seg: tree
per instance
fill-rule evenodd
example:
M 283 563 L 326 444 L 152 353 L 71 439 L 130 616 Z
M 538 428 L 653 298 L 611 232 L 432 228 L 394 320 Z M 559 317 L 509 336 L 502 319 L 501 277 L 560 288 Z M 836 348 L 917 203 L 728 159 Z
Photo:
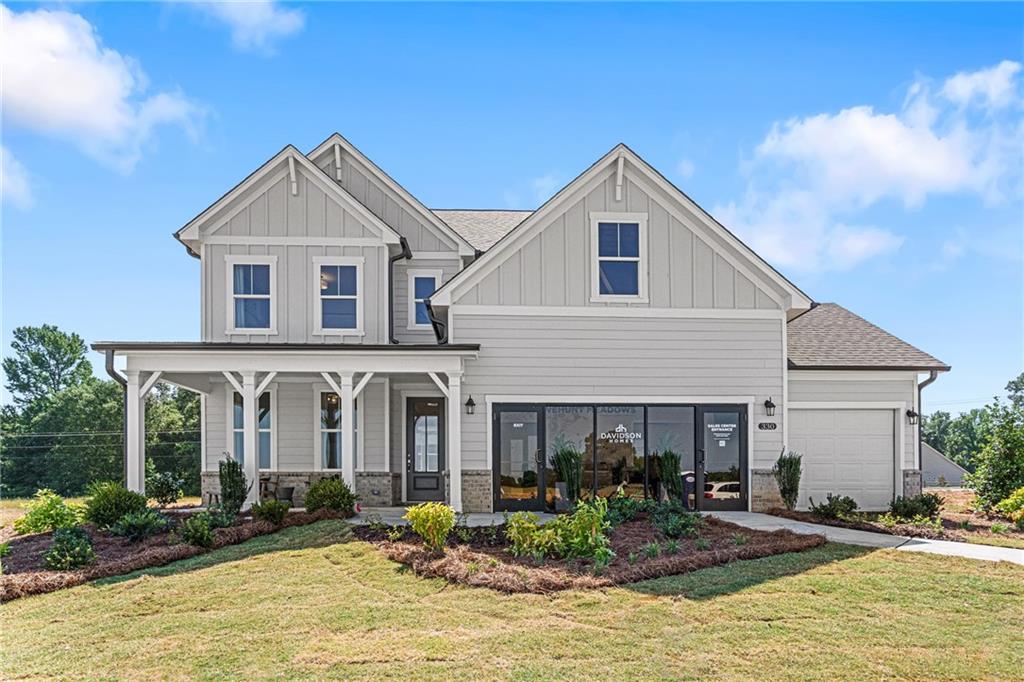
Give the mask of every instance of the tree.
M 924 416 L 921 421 L 921 431 L 922 439 L 928 444 L 940 452 L 945 454 L 947 449 L 947 441 L 951 426 L 952 419 L 949 412 L 941 411 L 937 411 L 932 414 Z
M 1011 402 L 1018 407 L 1024 406 L 1024 371 L 1015 378 L 1010 380 L 1006 385 L 1005 389 Z
M 36 404 L 40 399 L 51 397 L 65 389 L 82 384 L 92 376 L 92 368 L 86 356 L 86 344 L 80 336 L 63 332 L 53 325 L 43 325 L 39 327 L 24 326 L 14 329 L 12 345 L 13 354 L 3 359 L 2 367 L 7 378 L 6 386 L 12 395 L 15 404 L 24 409 Z
M 988 415 L 989 431 L 984 445 L 976 458 L 976 470 L 966 478 L 975 491 L 983 508 L 990 508 L 1007 497 L 1018 488 L 1024 487 L 1024 405 L 1015 403 L 1003 404 L 998 400 L 985 408 Z

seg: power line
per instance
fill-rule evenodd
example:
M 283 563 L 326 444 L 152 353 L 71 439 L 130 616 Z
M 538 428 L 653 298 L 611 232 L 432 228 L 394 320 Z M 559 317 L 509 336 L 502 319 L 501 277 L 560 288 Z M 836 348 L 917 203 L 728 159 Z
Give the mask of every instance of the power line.
M 63 432 L 12 434 L 0 434 L 1 438 L 16 438 L 41 437 L 59 437 L 68 436 L 77 437 L 103 435 L 108 435 L 123 436 L 122 431 L 110 431 L 102 432 L 99 431 L 95 432 Z M 186 430 L 146 431 L 147 434 L 154 434 L 199 433 L 202 429 L 190 429 Z

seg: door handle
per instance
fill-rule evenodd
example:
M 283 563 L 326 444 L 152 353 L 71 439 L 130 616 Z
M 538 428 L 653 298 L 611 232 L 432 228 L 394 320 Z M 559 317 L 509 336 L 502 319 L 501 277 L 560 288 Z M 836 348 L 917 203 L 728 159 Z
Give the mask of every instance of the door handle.
M 536 466 L 540 467 L 542 463 L 542 453 L 540 449 L 535 450 L 535 457 L 534 455 Z
M 705 464 L 705 459 L 706 453 L 704 449 L 698 449 L 698 464 L 699 468 L 703 471 Z

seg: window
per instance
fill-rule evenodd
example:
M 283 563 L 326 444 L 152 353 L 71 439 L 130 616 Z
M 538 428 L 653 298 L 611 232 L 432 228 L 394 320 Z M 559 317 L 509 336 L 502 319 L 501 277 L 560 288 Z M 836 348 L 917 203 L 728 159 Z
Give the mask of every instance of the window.
M 273 301 L 273 293 L 275 289 L 275 271 L 276 257 L 226 256 L 229 300 L 227 327 L 229 333 L 274 333 L 276 319 Z
M 265 391 L 260 395 L 257 405 L 257 448 L 259 459 L 259 469 L 270 469 L 272 465 L 272 399 L 270 391 Z M 244 413 L 242 396 L 237 392 L 232 392 L 233 397 L 232 418 L 233 456 L 239 463 L 244 465 L 245 452 L 244 447 Z
M 592 247 L 594 251 L 592 286 L 592 300 L 627 300 L 646 301 L 646 257 L 645 248 L 646 214 L 597 214 L 592 214 Z
M 361 299 L 363 258 L 315 258 L 314 263 L 315 285 L 315 295 L 318 301 L 318 309 L 315 319 L 315 334 L 362 334 L 362 303 Z
M 321 470 L 341 470 L 343 461 L 342 440 L 342 422 L 341 401 L 339 396 L 334 392 L 321 391 L 319 395 L 320 465 Z M 358 400 L 354 405 L 355 440 L 358 444 Z
M 442 272 L 438 270 L 409 269 L 408 274 L 408 328 L 412 330 L 431 329 L 431 323 L 425 302 L 435 291 L 442 278 Z

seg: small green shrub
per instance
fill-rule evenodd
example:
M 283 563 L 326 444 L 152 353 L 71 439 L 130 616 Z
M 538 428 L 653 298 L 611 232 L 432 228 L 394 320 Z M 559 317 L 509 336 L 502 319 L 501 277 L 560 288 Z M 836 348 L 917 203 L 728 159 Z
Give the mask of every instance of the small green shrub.
M 1006 498 L 998 503 L 995 508 L 998 513 L 1004 515 L 1024 530 L 1024 486 L 1017 489 Z
M 152 473 L 146 480 L 146 490 L 147 496 L 155 501 L 161 506 L 166 506 L 174 503 L 180 499 L 182 495 L 182 488 L 184 484 L 184 480 L 171 472 Z
M 125 515 L 144 511 L 147 506 L 147 498 L 143 495 L 129 490 L 119 483 L 115 482 L 102 482 L 93 484 L 88 488 L 89 496 L 85 502 L 85 518 L 103 530 L 112 526 Z
M 460 518 L 453 530 L 456 537 L 459 541 L 465 544 L 471 543 L 473 539 L 473 531 L 471 528 L 464 524 L 464 518 L 460 514 Z
M 201 516 L 206 519 L 211 529 L 224 528 L 231 527 L 235 522 L 238 516 L 222 508 L 214 506 L 205 511 L 199 513 L 194 515 Z
M 607 500 L 607 518 L 611 526 L 617 526 L 623 523 L 633 521 L 639 513 L 648 510 L 649 505 L 648 501 L 631 497 L 625 494 L 624 490 L 620 489 L 618 492 Z
M 659 544 L 654 542 L 648 544 L 643 547 L 643 553 L 646 557 L 651 559 L 656 558 L 661 555 L 661 548 Z
M 59 528 L 75 526 L 81 523 L 83 515 L 81 506 L 66 503 L 58 494 L 49 489 L 40 489 L 36 493 L 32 501 L 28 503 L 26 514 L 13 522 L 14 530 L 19 534 L 47 532 Z
M 248 482 L 241 464 L 233 458 L 226 458 L 219 463 L 220 506 L 233 517 L 238 515 L 245 503 L 247 497 L 252 486 L 252 482 Z
M 688 511 L 682 503 L 678 501 L 660 503 L 651 511 L 651 523 L 668 538 L 695 537 L 698 533 L 703 521 L 698 513 Z
M 10 552 L 10 546 L 9 542 L 0 543 L 0 575 L 3 575 L 3 566 L 2 559 L 7 556 Z
M 194 546 L 207 548 L 213 545 L 213 536 L 208 514 L 198 513 L 190 516 L 183 521 L 180 527 L 179 532 L 183 541 Z
M 404 535 L 404 527 L 397 525 L 395 525 L 390 527 L 387 531 L 387 537 L 389 541 L 394 542 L 401 540 Z
M 455 524 L 455 512 L 450 506 L 437 502 L 425 502 L 409 508 L 402 518 L 409 521 L 413 531 L 422 538 L 427 547 L 436 551 L 443 552 L 448 536 Z
M 305 498 L 305 509 L 311 512 L 322 508 L 332 510 L 340 513 L 347 518 L 355 515 L 355 503 L 357 498 L 341 478 L 326 478 L 318 481 L 309 488 Z
M 697 538 L 695 541 L 695 547 L 700 551 L 707 551 L 711 549 L 711 545 L 710 541 L 705 538 Z
M 802 456 L 792 451 L 787 455 L 784 448 L 773 467 L 772 472 L 779 489 L 780 495 L 787 510 L 794 510 L 798 498 L 802 464 Z
M 889 513 L 897 518 L 911 520 L 917 517 L 935 518 L 941 509 L 942 500 L 939 495 L 932 493 L 924 493 L 908 498 L 898 497 L 890 503 Z
M 630 566 L 636 564 L 639 559 L 639 555 L 635 552 L 630 552 L 627 557 L 627 561 Z
M 749 540 L 748 536 L 741 533 L 733 534 L 731 538 L 734 545 L 739 546 L 745 545 Z
M 510 544 L 510 551 L 515 556 L 528 556 L 534 553 L 533 538 L 540 526 L 538 516 L 530 512 L 517 512 L 507 517 L 505 535 Z
M 109 528 L 112 535 L 124 537 L 131 542 L 137 542 L 162 532 L 168 527 L 170 521 L 154 510 L 148 508 L 140 512 L 134 512 L 124 515 Z
M 607 565 L 614 556 L 607 535 L 609 524 L 606 518 L 609 503 L 603 498 L 598 498 L 578 505 L 572 514 L 560 516 L 542 526 L 536 514 L 525 512 L 518 512 L 508 517 L 506 524 L 506 536 L 511 545 L 510 550 L 515 556 L 531 556 L 537 559 L 550 557 L 571 558 L 593 558 L 596 564 Z
M 672 555 L 678 554 L 681 548 L 678 540 L 674 539 L 668 539 L 664 544 L 664 550 L 665 554 Z
M 995 534 L 1003 534 L 1009 531 L 1011 527 L 1007 524 L 998 522 L 992 524 L 990 528 L 991 532 Z
M 53 534 L 53 543 L 44 555 L 44 562 L 49 569 L 62 571 L 79 568 L 93 562 L 95 558 L 91 540 L 85 530 L 80 526 L 71 526 L 56 529 Z
M 264 502 L 255 504 L 250 508 L 254 519 L 268 522 L 275 526 L 280 525 L 286 517 L 290 506 L 285 502 L 277 500 L 268 500 Z
M 810 498 L 809 505 L 811 513 L 822 518 L 829 519 L 840 519 L 852 515 L 858 509 L 858 504 L 852 497 L 839 495 L 834 495 L 828 492 L 825 502 L 819 504 L 815 504 L 813 498 Z

